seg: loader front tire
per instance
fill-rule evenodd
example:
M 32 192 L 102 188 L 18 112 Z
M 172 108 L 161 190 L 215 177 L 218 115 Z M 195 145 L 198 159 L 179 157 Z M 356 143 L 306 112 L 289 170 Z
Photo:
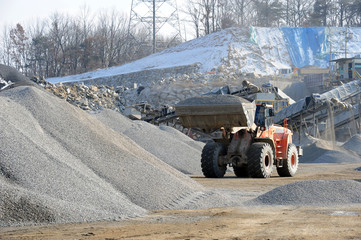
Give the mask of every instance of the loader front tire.
M 293 144 L 289 144 L 287 154 L 287 159 L 284 159 L 283 162 L 283 166 L 279 168 L 277 168 L 277 171 L 280 177 L 291 177 L 295 175 L 297 171 L 298 167 L 298 154 L 297 147 Z
M 274 158 L 273 150 L 271 146 L 267 143 L 261 142 L 256 142 L 251 145 L 251 146 L 247 153 L 248 171 L 249 175 L 254 178 L 268 178 L 272 175 Z
M 205 177 L 210 178 L 222 178 L 225 174 L 227 167 L 227 165 L 220 165 L 219 162 L 219 157 L 222 156 L 226 155 L 226 149 L 221 143 L 211 142 L 212 143 L 207 143 L 204 147 L 202 151 L 201 160 L 201 165 L 202 171 Z

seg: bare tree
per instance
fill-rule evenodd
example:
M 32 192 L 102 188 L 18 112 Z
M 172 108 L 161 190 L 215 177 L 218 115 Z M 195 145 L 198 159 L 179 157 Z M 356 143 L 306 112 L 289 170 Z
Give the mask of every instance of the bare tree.
M 252 5 L 252 0 L 233 0 L 232 4 L 234 7 L 234 14 L 236 21 L 237 25 L 241 26 L 245 26 L 249 25 L 249 19 L 250 14 L 253 10 Z
M 196 38 L 199 38 L 200 36 L 200 30 L 201 12 L 200 5 L 199 1 L 192 0 L 188 0 L 186 3 L 186 13 L 190 16 L 192 24 L 193 24 L 195 32 Z
M 255 20 L 255 25 L 257 26 L 266 27 L 279 26 L 282 18 L 283 11 L 283 7 L 282 3 L 278 0 L 254 0 L 255 13 L 256 12 L 257 13 L 257 17 Z
M 5 25 L 3 31 L 2 39 L 1 52 L 0 50 L 2 62 L 3 63 L 10 66 L 12 62 L 11 59 L 11 40 L 9 36 L 9 32 L 7 27 Z
M 14 62 L 16 69 L 17 69 L 26 74 L 27 63 L 28 43 L 28 39 L 30 39 L 26 36 L 24 28 L 19 24 L 17 24 L 16 27 L 10 30 L 11 48 L 11 53 L 10 53 L 12 61 Z
M 313 5 L 313 1 L 311 0 L 288 0 L 289 7 L 288 8 L 289 13 L 288 17 L 288 21 L 286 18 L 286 22 L 288 26 L 298 27 L 307 25 L 307 20 L 308 22 L 309 15 L 312 10 Z

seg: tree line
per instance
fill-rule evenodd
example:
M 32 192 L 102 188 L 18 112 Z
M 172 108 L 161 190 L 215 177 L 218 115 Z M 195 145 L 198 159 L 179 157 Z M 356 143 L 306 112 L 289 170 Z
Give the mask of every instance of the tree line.
M 279 27 L 281 26 L 298 27 L 323 26 L 356 26 L 361 26 L 361 0 L 188 0 L 184 11 L 188 13 L 190 17 L 190 21 L 194 28 L 196 37 L 198 37 L 230 27 L 237 26 Z
M 131 29 L 131 39 L 128 33 L 129 20 L 127 16 L 116 11 L 102 11 L 93 16 L 87 7 L 83 7 L 77 17 L 56 13 L 52 14 L 49 18 L 25 27 L 20 24 L 12 27 L 5 27 L 0 37 L 0 62 L 9 66 L 13 66 L 29 77 L 33 75 L 48 77 L 55 77 L 76 74 L 123 64 L 146 56 L 152 53 L 152 46 L 141 44 L 147 41 L 147 31 L 143 29 Z M 197 38 L 229 27 L 244 26 L 274 27 L 285 26 L 295 27 L 312 26 L 361 26 L 361 0 L 187 0 L 185 5 L 180 9 L 189 16 L 187 20 L 193 30 Z M 165 43 L 170 41 L 166 36 L 157 36 L 157 46 L 159 51 L 169 46 Z
M 26 28 L 19 23 L 14 27 L 4 29 L 0 41 L 0 62 L 6 65 L 13 66 L 27 76 L 34 76 L 55 77 L 76 74 L 86 72 L 100 68 L 105 68 L 123 64 L 130 61 L 152 54 L 152 46 L 148 45 L 138 44 L 146 42 L 147 33 L 141 29 L 132 30 L 132 38 L 128 38 L 128 17 L 125 15 L 116 11 L 106 11 L 100 12 L 93 18 L 88 8 L 83 8 L 79 16 L 73 17 L 63 14 L 55 13 L 45 20 L 39 21 L 32 25 Z M 158 38 L 160 43 L 168 42 L 166 37 L 159 36 Z M 165 48 L 166 45 L 158 44 L 159 49 Z

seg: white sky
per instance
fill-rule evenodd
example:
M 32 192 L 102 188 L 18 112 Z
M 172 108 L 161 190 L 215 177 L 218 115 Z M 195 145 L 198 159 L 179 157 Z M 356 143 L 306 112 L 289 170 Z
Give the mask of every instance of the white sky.
M 25 27 L 29 24 L 35 23 L 37 20 L 41 20 L 50 17 L 50 15 L 56 12 L 65 13 L 72 15 L 77 15 L 80 11 L 81 7 L 85 5 L 90 8 L 93 13 L 103 9 L 108 10 L 116 9 L 120 12 L 124 13 L 129 17 L 132 1 L 133 0 L 60 0 L 56 1 L 52 0 L 0 0 L 0 33 L 6 25 L 12 27 L 19 23 Z M 185 1 L 186 0 L 176 0 L 178 5 L 179 11 L 181 8 Z M 182 18 L 181 10 L 180 12 L 180 17 Z M 184 26 L 180 27 L 184 28 Z
M 19 22 L 23 24 L 29 21 L 34 21 L 45 18 L 49 16 L 53 13 L 57 11 L 61 13 L 77 14 L 82 6 L 87 5 L 91 11 L 96 11 L 102 9 L 116 9 L 127 14 L 129 16 L 131 5 L 131 0 L 60 0 L 56 1 L 52 0 L 0 0 L 0 25 L 14 25 Z

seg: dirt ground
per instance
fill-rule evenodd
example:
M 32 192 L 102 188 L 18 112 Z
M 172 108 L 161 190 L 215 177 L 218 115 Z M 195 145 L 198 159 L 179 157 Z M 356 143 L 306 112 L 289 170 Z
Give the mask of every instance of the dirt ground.
M 361 239 L 361 205 L 351 205 L 350 206 L 322 207 L 306 206 L 308 207 L 292 206 L 262 207 L 252 208 L 239 207 L 196 210 L 166 210 L 154 211 L 145 217 L 118 222 L 102 222 L 40 226 L 12 227 L 0 229 L 0 239 L 124 239 L 263 239 L 347 239 Z M 280 178 L 276 174 L 269 179 L 245 179 L 235 178 L 232 173 L 221 179 L 207 179 L 203 177 L 193 177 L 194 180 L 210 188 L 237 190 L 250 194 L 260 194 L 282 185 L 296 181 L 316 179 L 351 179 L 361 181 L 361 171 L 354 171 L 361 164 L 302 164 L 297 175 L 292 178 Z

